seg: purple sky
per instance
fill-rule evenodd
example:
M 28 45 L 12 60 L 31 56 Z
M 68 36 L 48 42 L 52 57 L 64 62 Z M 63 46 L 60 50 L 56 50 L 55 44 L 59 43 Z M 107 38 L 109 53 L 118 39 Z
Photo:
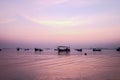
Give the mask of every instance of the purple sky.
M 116 47 L 120 46 L 120 0 L 0 0 L 0 47 L 54 47 L 60 45 L 67 45 L 75 47 Z

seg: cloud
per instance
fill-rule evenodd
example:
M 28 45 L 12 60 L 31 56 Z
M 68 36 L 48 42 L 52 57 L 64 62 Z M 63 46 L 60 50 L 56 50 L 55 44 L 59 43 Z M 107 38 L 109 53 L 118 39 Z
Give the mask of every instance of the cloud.
M 58 17 L 54 17 L 50 18 L 46 19 L 48 18 L 42 16 L 42 20 L 40 17 L 40 19 L 33 17 L 28 16 L 24 16 L 25 18 L 33 22 L 44 26 L 57 27 L 64 27 L 77 26 L 84 25 L 92 23 L 92 20 L 85 18 L 87 19 L 81 18 L 77 19 L 75 18 L 71 18 L 73 17 L 69 18 L 64 18 L 62 19 Z
M 34 23 L 36 23 L 43 26 L 58 27 L 63 27 L 78 26 L 82 26 L 80 27 L 85 26 L 90 26 L 88 27 L 93 26 L 104 26 L 108 25 L 107 26 L 114 25 L 119 22 L 118 21 L 120 18 L 120 16 L 116 14 L 107 12 L 106 13 L 102 13 L 101 15 L 101 13 L 97 14 L 86 15 L 82 15 L 67 17 L 63 15 L 64 16 L 58 16 L 50 15 L 48 16 L 44 15 L 40 15 L 39 17 L 37 16 L 33 16 L 35 17 L 27 15 L 22 16 L 29 20 L 33 22 Z

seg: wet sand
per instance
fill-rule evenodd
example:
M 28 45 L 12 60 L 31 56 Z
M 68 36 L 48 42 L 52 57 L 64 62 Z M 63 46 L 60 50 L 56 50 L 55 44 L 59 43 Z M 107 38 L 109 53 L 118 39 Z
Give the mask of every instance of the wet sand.
M 62 55 L 32 55 L 14 54 L 0 54 L 0 80 L 120 80 L 120 54 L 112 55 L 86 55 L 88 56 L 82 55 L 68 55 L 70 56 Z

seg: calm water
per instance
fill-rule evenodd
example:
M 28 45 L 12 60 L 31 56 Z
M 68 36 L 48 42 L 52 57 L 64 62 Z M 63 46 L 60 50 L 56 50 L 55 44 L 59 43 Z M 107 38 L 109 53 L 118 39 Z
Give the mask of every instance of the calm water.
M 59 53 L 58 55 L 58 52 L 53 50 L 46 50 L 42 52 L 34 52 L 34 50 L 32 49 L 28 51 L 21 50 L 19 52 L 14 49 L 3 49 L 0 53 L 0 80 L 120 80 L 120 52 L 118 52 L 114 50 L 103 50 L 100 52 L 93 52 L 92 50 L 88 50 L 84 49 L 82 52 L 78 52 L 73 50 L 69 53 Z M 87 54 L 85 57 L 84 53 L 88 53 Z

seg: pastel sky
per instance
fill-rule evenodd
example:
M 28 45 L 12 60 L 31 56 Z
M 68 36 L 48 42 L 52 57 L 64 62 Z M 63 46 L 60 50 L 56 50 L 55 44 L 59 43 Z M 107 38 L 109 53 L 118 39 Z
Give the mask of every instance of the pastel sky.
M 67 45 L 75 47 L 115 47 L 120 46 L 120 0 L 0 0 L 0 47 L 54 47 L 60 45 Z

